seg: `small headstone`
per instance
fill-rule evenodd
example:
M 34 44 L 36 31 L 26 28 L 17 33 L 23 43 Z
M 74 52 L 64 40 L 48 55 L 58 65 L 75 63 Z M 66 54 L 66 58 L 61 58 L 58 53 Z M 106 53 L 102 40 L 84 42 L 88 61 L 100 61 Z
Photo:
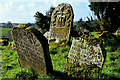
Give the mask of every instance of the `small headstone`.
M 8 37 L 10 42 L 14 41 L 13 40 L 11 35 L 11 31 L 13 30 L 9 30 L 8 33 Z
M 54 39 L 55 39 L 55 43 L 59 43 L 57 42 L 64 40 L 68 41 L 69 39 L 71 28 L 73 25 L 73 16 L 74 18 L 73 10 L 70 4 L 69 4 L 61 3 L 63 4 L 59 4 L 55 9 L 52 14 L 51 18 L 50 31 L 50 35 L 51 33 L 50 38 L 49 40 Z
M 18 56 L 18 57 L 20 64 L 21 67 L 31 67 L 36 73 L 40 73 L 41 75 L 45 75 L 49 72 L 52 72 L 53 68 L 52 67 L 51 59 L 48 50 L 49 52 L 49 47 L 48 42 L 44 36 L 36 29 L 28 26 L 29 25 L 22 24 L 20 25 L 18 25 L 13 28 L 12 33 L 13 39 L 15 43 L 16 48 Z
M 104 59 L 101 46 L 101 41 L 99 39 L 95 38 L 94 37 L 89 35 L 83 34 L 82 36 L 73 40 L 71 48 L 69 52 L 68 58 L 67 59 L 67 63 L 65 68 L 65 72 L 69 73 L 67 74 L 73 74 L 71 75 L 75 74 L 80 77 L 87 76 L 85 75 L 89 76 L 91 76 L 89 75 L 93 72 L 94 73 L 96 68 L 96 70 L 98 70 L 102 67 Z

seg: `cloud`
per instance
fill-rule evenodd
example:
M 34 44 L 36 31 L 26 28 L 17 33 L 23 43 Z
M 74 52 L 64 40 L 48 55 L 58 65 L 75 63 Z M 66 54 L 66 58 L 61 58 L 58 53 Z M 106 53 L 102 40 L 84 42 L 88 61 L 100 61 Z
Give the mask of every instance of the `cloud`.
M 13 2 L 10 1 L 9 4 L 11 6 L 13 6 Z
M 13 6 L 13 2 L 9 1 L 10 2 L 4 2 L 2 3 L 1 1 L 0 6 L 0 16 L 4 16 L 4 14 L 6 14 L 10 12 L 12 10 Z
M 13 2 L 10 1 L 4 4 L 5 7 L 9 7 L 13 6 Z
M 1 2 L 0 5 L 0 22 L 6 21 L 6 18 L 9 22 L 9 17 L 11 17 L 7 15 L 10 15 L 13 8 L 13 2 L 9 1 L 10 2 Z
M 56 0 L 53 0 L 52 4 L 53 6 L 57 6 Z
M 44 2 L 46 6 L 49 2 L 49 0 L 46 0 Z
M 35 3 L 30 3 L 29 2 L 28 7 L 32 8 L 30 7 L 35 7 Z
M 23 10 L 24 9 L 24 5 L 20 5 L 18 8 L 20 9 L 18 10 Z
M 33 8 L 30 8 L 30 6 L 33 6 L 33 4 L 29 4 L 29 7 L 25 5 L 27 4 L 25 2 L 24 4 L 19 2 L 14 2 L 14 4 L 13 6 L 13 2 L 1 2 L 0 5 L 0 22 L 5 22 L 9 21 L 14 22 L 27 22 L 27 20 L 29 20 L 33 22 L 32 19 L 33 15 L 31 14 L 32 12 L 31 11 L 33 10 L 29 10 Z
M 15 2 L 9 1 L 5 2 L 6 1 L 4 0 L 4 2 L 1 2 L 0 3 L 0 22 L 5 22 L 9 21 L 14 22 L 33 22 L 35 21 L 33 15 L 34 17 L 34 15 L 38 10 L 41 14 L 42 12 L 45 16 L 46 11 L 48 11 L 49 10 L 51 6 L 55 7 L 62 2 L 63 3 L 68 3 L 72 5 L 75 16 L 74 18 L 76 22 L 78 20 L 81 18 L 86 18 L 84 17 L 89 16 L 90 11 L 87 6 L 88 6 L 88 3 L 84 2 L 86 3 L 77 2 L 72 0 L 58 0 L 60 1 L 56 0 L 45 0 L 42 2 Z

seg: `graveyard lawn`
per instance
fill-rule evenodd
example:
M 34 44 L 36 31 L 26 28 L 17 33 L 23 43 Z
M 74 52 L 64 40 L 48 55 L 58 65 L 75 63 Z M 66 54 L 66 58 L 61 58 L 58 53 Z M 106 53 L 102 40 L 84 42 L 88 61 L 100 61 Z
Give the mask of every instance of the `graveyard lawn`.
M 18 60 L 16 51 L 14 45 L 13 43 L 10 47 L 9 45 L 7 46 L 2 46 L 2 77 L 3 79 L 7 78 L 8 79 L 12 78 L 29 79 L 42 79 L 40 78 L 47 79 L 45 78 L 52 79 L 73 79 L 77 80 L 79 78 L 73 77 L 72 76 L 65 73 L 64 74 L 64 70 L 67 58 L 70 48 L 71 47 L 67 45 L 66 47 L 59 47 L 56 45 L 49 45 L 49 52 L 51 57 L 54 73 L 50 74 L 47 75 L 49 76 L 42 76 L 38 74 L 35 73 L 32 69 L 24 68 L 20 68 Z M 120 59 L 120 46 L 116 45 L 116 43 L 119 43 L 113 40 L 109 40 L 108 42 L 104 43 L 105 44 L 105 48 L 107 52 L 106 57 L 106 59 L 102 69 L 100 73 L 97 73 L 93 75 L 93 78 L 98 79 L 98 78 L 101 79 L 105 79 L 109 80 L 114 79 L 119 79 L 120 77 L 120 61 L 119 63 Z M 114 46 L 111 46 L 111 44 L 107 44 L 111 42 Z
M 2 34 L 1 32 L 0 36 L 3 36 L 8 37 L 8 31 L 13 29 L 11 28 L 6 28 L 0 27 L 0 30 L 2 30 Z

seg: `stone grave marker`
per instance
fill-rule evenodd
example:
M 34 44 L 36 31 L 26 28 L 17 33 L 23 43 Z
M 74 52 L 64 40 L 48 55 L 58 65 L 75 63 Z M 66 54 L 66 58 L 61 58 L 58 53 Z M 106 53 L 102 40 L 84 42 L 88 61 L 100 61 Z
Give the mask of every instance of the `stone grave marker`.
M 53 40 L 57 43 L 60 41 L 64 40 L 68 41 L 69 39 L 71 28 L 73 25 L 73 16 L 74 18 L 73 10 L 70 4 L 69 4 L 61 3 L 63 4 L 59 4 L 55 9 L 52 14 L 51 19 L 50 30 L 50 34 L 49 41 L 52 40 Z
M 66 72 L 73 75 L 75 74 L 79 77 L 82 77 L 88 75 L 86 76 L 90 76 L 93 71 L 94 74 L 95 70 L 97 72 L 102 66 L 104 61 L 104 57 L 102 51 L 101 44 L 101 40 L 89 35 L 83 34 L 82 36 L 75 39 L 73 39 L 72 45 L 67 58 L 67 64 L 66 62 L 65 72 Z
M 13 41 L 11 34 L 11 31 L 13 30 L 9 30 L 8 33 L 8 37 L 10 42 Z
M 13 40 L 14 40 L 17 52 L 19 61 L 21 67 L 31 67 L 36 73 L 40 73 L 41 75 L 45 75 L 49 72 L 52 72 L 53 69 L 50 56 L 49 53 L 49 47 L 48 42 L 44 36 L 36 29 L 28 26 L 29 25 L 22 24 L 20 25 L 18 25 L 13 28 L 12 32 Z

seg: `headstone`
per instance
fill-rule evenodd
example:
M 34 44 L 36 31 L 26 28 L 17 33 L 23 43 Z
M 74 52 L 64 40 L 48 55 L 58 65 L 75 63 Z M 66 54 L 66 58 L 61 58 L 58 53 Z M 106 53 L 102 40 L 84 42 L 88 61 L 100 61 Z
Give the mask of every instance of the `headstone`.
M 49 52 L 49 47 L 48 42 L 44 36 L 36 29 L 28 26 L 29 25 L 22 24 L 20 25 L 18 25 L 13 28 L 12 33 L 13 39 L 15 43 L 16 48 L 18 56 L 18 57 L 20 64 L 21 67 L 31 67 L 36 73 L 40 73 L 41 75 L 45 75 L 53 70 L 50 56 L 48 50 Z
M 75 74 L 80 77 L 86 76 L 86 75 L 90 76 L 93 71 L 94 74 L 95 70 L 97 70 L 96 72 L 102 67 L 104 59 L 101 46 L 101 40 L 89 35 L 83 34 L 82 36 L 75 39 L 73 39 L 72 45 L 70 50 L 69 53 L 67 60 L 67 63 L 65 68 L 65 72 L 69 73 L 67 74 L 73 74 L 71 75 Z
M 8 33 L 8 37 L 10 42 L 14 41 L 13 40 L 11 35 L 11 31 L 13 30 L 9 30 Z
M 50 35 L 51 33 L 50 38 L 49 40 L 54 39 L 55 39 L 55 43 L 59 43 L 57 42 L 64 40 L 68 41 L 69 39 L 71 28 L 73 25 L 73 18 L 74 16 L 72 8 L 70 4 L 69 4 L 61 3 L 63 4 L 59 4 L 55 9 L 52 14 L 51 18 L 50 31 Z

